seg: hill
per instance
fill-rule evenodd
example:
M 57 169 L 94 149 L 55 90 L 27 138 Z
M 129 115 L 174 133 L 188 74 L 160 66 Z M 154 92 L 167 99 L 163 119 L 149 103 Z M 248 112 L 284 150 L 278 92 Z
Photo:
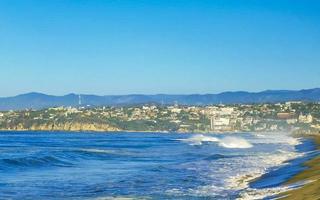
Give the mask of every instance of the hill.
M 288 90 L 268 90 L 260 92 L 246 92 L 242 91 L 236 92 L 225 92 L 217 94 L 202 94 L 180 95 L 157 94 L 157 95 L 142 95 L 137 94 L 129 95 L 107 95 L 103 96 L 91 95 L 81 95 L 81 105 L 102 106 L 120 106 L 151 103 L 160 104 L 173 104 L 177 102 L 184 105 L 202 105 L 217 104 L 221 103 L 226 104 L 253 103 L 272 103 L 290 101 L 308 101 L 315 102 L 320 101 L 320 88 L 314 88 L 316 89 L 296 90 L 298 91 Z M 75 94 L 70 94 L 62 96 L 56 96 L 33 92 L 12 97 L 6 97 L 0 98 L 0 110 L 11 110 L 34 109 L 39 109 L 60 106 L 79 106 L 79 95 Z

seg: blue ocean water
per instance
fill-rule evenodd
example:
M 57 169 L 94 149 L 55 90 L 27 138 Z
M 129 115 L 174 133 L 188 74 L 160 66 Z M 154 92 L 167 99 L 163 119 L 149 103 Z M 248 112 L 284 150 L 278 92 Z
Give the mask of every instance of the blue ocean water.
M 272 189 L 265 190 L 269 185 L 254 188 L 247 182 L 280 166 L 285 165 L 284 161 L 300 157 L 302 152 L 297 150 L 296 145 L 303 145 L 304 141 L 293 138 L 284 133 L 253 134 L 247 133 L 221 134 L 131 133 L 76 133 L 54 132 L 0 132 L 0 199 L 223 199 L 250 198 L 254 196 L 263 197 L 274 194 Z M 278 185 L 275 191 L 281 190 Z

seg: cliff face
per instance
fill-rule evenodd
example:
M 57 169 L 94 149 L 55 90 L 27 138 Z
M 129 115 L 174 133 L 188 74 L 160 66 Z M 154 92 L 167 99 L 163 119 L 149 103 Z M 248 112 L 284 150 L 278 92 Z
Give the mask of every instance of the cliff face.
M 67 123 L 62 123 L 56 124 L 52 123 L 38 124 L 34 124 L 29 127 L 28 127 L 24 124 L 19 124 L 5 128 L 4 130 L 23 130 L 44 131 L 94 131 L 98 132 L 109 131 L 120 131 L 120 129 L 109 125 L 107 124 L 87 123 L 72 122 L 65 122 Z

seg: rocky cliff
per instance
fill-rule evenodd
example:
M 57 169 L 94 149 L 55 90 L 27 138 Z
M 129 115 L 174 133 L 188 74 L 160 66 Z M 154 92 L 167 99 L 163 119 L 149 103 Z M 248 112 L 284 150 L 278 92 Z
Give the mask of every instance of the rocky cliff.
M 7 128 L 2 128 L 2 130 L 19 130 L 23 131 L 23 130 L 44 131 L 93 131 L 97 132 L 112 131 L 120 131 L 120 129 L 107 124 L 89 123 L 69 122 L 65 122 L 67 123 L 56 123 L 58 124 L 53 123 L 33 124 L 30 126 L 25 125 L 27 124 L 20 123 L 16 125 L 12 126 L 8 126 Z

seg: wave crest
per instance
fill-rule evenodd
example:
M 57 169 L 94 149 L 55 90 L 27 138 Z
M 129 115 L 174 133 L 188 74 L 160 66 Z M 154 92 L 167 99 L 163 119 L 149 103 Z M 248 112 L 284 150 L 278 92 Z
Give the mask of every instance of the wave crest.
M 40 157 L 30 157 L 10 158 L 5 158 L 0 160 L 1 166 L 10 167 L 10 166 L 25 167 L 45 166 L 51 166 L 49 165 L 58 166 L 68 166 L 72 165 L 71 163 L 64 161 L 54 156 L 44 156 Z
M 180 141 L 186 142 L 190 144 L 191 145 L 201 145 L 204 143 L 218 143 L 219 145 L 220 146 L 226 148 L 250 148 L 254 146 L 251 143 L 244 139 L 239 137 L 236 137 L 228 136 L 221 139 L 215 137 L 209 136 L 199 135 L 195 135 L 191 137 L 186 139 L 177 139 Z
M 226 148 L 250 148 L 254 146 L 251 144 L 246 140 L 242 138 L 238 137 L 232 137 L 228 136 L 223 138 L 219 141 L 219 145 Z
M 219 140 L 218 138 L 214 137 L 201 135 L 199 134 L 200 135 L 195 135 L 189 138 L 185 139 L 177 139 L 180 141 L 186 142 L 192 145 L 202 145 L 203 143 L 214 142 L 218 142 Z

